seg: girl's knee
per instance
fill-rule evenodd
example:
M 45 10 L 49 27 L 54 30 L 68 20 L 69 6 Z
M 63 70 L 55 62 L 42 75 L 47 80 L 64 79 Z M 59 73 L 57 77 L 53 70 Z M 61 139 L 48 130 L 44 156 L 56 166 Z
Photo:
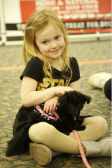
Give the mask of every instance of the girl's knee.
M 29 136 L 32 141 L 38 143 L 44 143 L 44 141 L 48 141 L 51 136 L 53 136 L 53 133 L 55 129 L 56 128 L 51 125 L 45 122 L 40 122 L 40 123 L 32 125 L 29 130 Z
M 87 126 L 92 125 L 93 128 L 99 133 L 101 133 L 101 136 L 105 134 L 107 132 L 108 126 L 107 121 L 102 117 L 98 116 L 94 116 L 94 117 L 85 118 L 83 125 Z
M 99 132 L 103 134 L 105 134 L 107 132 L 108 126 L 107 121 L 102 117 L 99 116 L 94 118 L 97 118 L 95 119 L 96 121 L 96 126 Z

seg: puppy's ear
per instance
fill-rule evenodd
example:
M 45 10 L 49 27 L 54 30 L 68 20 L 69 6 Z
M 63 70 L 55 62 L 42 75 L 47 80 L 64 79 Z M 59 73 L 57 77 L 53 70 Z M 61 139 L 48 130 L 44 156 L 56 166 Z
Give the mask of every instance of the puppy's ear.
M 87 101 L 87 104 L 89 104 L 91 100 L 91 97 L 84 94 L 80 92 L 76 91 L 69 91 L 71 92 L 66 92 L 65 94 L 60 96 L 58 100 L 61 105 L 63 106 L 67 103 L 73 104 L 74 105 L 81 104 L 85 104 Z
M 85 104 L 87 101 L 87 104 L 89 104 L 91 100 L 91 97 L 86 95 L 82 93 L 77 91 L 73 91 L 73 92 L 75 96 L 74 96 L 76 100 L 80 103 Z
M 85 96 L 85 101 L 86 99 L 87 104 L 89 104 L 91 100 L 91 97 L 89 96 Z

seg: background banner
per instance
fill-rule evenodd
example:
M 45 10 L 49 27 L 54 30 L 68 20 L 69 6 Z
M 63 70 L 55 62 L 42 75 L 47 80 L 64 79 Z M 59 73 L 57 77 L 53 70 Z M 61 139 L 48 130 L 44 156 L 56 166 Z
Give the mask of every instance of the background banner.
M 5 29 L 6 41 L 13 41 L 18 40 L 16 41 L 21 41 L 23 40 L 24 32 L 25 25 L 27 21 L 31 14 L 40 9 L 49 8 L 51 8 L 59 17 L 62 20 L 66 27 L 69 35 L 88 34 L 105 33 L 110 33 L 111 31 L 111 0 L 0 0 L 2 2 L 3 6 L 4 25 Z
M 28 1 L 20 0 L 20 7 L 21 11 L 22 23 L 25 23 L 31 14 L 37 10 L 46 8 L 50 8 L 55 11 L 60 18 L 61 18 L 68 30 L 69 35 L 70 34 L 85 33 L 94 33 L 98 31 L 101 32 L 111 32 L 111 0 L 36 0 Z

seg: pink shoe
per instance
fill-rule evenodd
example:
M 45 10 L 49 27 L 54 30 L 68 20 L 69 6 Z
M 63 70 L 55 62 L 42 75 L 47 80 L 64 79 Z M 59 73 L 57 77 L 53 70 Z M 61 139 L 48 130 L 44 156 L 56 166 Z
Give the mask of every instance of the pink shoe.
M 47 165 L 51 162 L 52 158 L 52 153 L 50 149 L 46 146 L 42 144 L 40 144 L 30 143 L 29 147 L 31 156 L 41 165 Z
M 47 165 L 51 162 L 52 158 L 52 157 L 62 154 L 62 153 L 51 150 L 50 148 L 42 144 L 32 143 L 30 143 L 29 146 L 30 153 L 33 158 L 41 165 Z

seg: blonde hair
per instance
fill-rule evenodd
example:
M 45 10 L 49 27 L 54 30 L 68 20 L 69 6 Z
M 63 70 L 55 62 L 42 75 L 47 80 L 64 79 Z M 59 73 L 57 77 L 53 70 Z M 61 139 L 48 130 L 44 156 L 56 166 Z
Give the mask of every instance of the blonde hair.
M 43 68 L 45 75 L 51 77 L 52 79 L 52 71 L 51 67 L 52 65 L 52 61 L 50 58 L 46 57 L 40 53 L 36 45 L 35 41 L 35 37 L 36 33 L 39 33 L 44 30 L 49 23 L 53 23 L 53 24 L 57 25 L 63 34 L 64 39 L 65 43 L 65 49 L 62 56 L 64 62 L 63 64 L 62 71 L 62 75 L 65 76 L 70 79 L 72 75 L 72 71 L 71 71 L 69 58 L 68 51 L 68 35 L 65 27 L 63 23 L 53 11 L 49 9 L 45 9 L 43 10 L 39 10 L 32 14 L 28 20 L 25 27 L 24 43 L 23 46 L 23 56 L 25 63 L 25 64 L 33 57 L 37 57 L 41 60 L 43 61 Z M 66 70 L 67 71 L 69 71 L 69 75 L 65 75 Z

